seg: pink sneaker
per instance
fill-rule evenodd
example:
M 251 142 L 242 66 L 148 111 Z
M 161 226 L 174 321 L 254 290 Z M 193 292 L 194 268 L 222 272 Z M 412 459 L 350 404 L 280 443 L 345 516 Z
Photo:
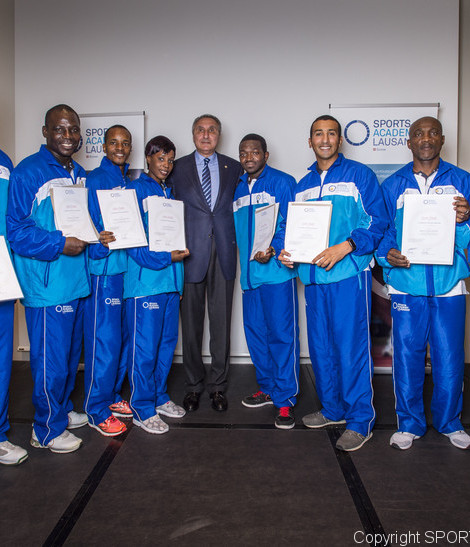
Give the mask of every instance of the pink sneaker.
M 119 435 L 127 430 L 126 425 L 114 416 L 112 415 L 101 423 L 97 425 L 91 424 L 89 421 L 89 426 L 99 431 L 102 435 L 111 437 Z
M 122 400 L 109 406 L 109 408 L 114 416 L 128 418 L 132 417 L 133 414 L 128 402 L 124 400 Z

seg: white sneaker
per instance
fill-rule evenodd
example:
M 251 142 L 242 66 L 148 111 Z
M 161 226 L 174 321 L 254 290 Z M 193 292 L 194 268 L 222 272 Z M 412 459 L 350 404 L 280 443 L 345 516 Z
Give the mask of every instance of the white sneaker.
M 83 413 L 79 413 L 73 410 L 68 413 L 68 422 L 67 429 L 74 429 L 82 427 L 87 424 L 88 424 L 88 419 L 87 414 Z
M 41 445 L 38 440 L 36 435 L 34 429 L 33 429 L 31 441 L 30 442 L 33 447 L 38 448 L 48 448 L 54 453 L 68 453 L 76 451 L 82 444 L 82 440 L 66 430 L 58 436 L 53 439 L 46 445 Z
M 8 441 L 0 442 L 0 464 L 9 466 L 13 466 L 18 465 L 24 461 L 28 458 L 28 454 L 26 450 L 18 446 L 13 444 Z
M 134 416 L 133 422 L 136 426 L 140 427 L 149 433 L 154 434 L 163 434 L 169 430 L 169 427 L 157 414 L 143 421 L 139 421 Z
M 157 413 L 163 415 L 174 418 L 182 418 L 186 413 L 183 407 L 176 404 L 170 400 L 166 403 L 157 407 L 156 408 Z
M 401 450 L 405 450 L 411 448 L 414 440 L 421 437 L 408 432 L 397 431 L 391 436 L 390 441 L 390 446 Z
M 447 434 L 443 434 L 448 437 L 452 445 L 458 448 L 463 449 L 470 449 L 470 437 L 464 430 L 460 430 Z

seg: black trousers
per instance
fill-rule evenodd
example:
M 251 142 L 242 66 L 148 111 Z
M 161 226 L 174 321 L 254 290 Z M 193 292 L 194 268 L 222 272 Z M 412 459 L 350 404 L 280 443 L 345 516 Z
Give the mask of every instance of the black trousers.
M 185 283 L 183 297 L 180 308 L 181 312 L 182 327 L 183 365 L 185 370 L 187 383 L 186 392 L 200 392 L 204 391 L 205 369 L 202 359 L 202 343 L 204 326 L 206 295 L 208 307 L 210 340 L 211 365 L 206 382 L 206 386 L 209 393 L 226 390 L 230 353 L 230 334 L 234 280 L 227 281 L 224 277 L 218 259 L 214 241 L 213 240 L 210 260 L 206 276 L 201 283 Z

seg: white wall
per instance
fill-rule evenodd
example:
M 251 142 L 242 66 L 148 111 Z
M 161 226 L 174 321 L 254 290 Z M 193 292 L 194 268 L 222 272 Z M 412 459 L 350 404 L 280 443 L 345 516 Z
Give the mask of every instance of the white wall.
M 458 74 L 458 0 L 271 0 L 180 0 L 166 1 L 82 0 L 75 6 L 56 0 L 16 0 L 15 46 L 16 88 L 16 159 L 35 152 L 42 140 L 40 132 L 45 110 L 58 102 L 67 102 L 82 113 L 146 110 L 146 138 L 165 133 L 175 142 L 179 156 L 192 151 L 191 121 L 198 114 L 208 111 L 220 116 L 224 125 L 220 151 L 236 157 L 239 139 L 248 132 L 259 132 L 267 138 L 273 166 L 284 170 L 299 178 L 314 159 L 307 145 L 308 129 L 313 118 L 328 111 L 328 104 L 361 103 L 441 102 L 440 116 L 446 131 L 445 159 L 455 162 L 457 154 Z M 236 297 L 232 354 L 246 353 L 241 325 L 240 295 Z M 303 335 L 302 352 L 306 353 L 306 339 Z
M 458 165 L 465 170 L 470 171 L 470 140 L 468 132 L 470 125 L 470 103 L 469 99 L 470 95 L 470 2 L 467 0 L 460 0 L 460 61 L 459 84 L 459 120 L 458 143 Z M 465 342 L 465 362 L 470 362 L 470 336 L 467 334 Z M 470 296 L 467 296 L 467 306 L 466 333 L 470 333 Z M 470 278 L 466 280 L 467 288 L 470 293 Z
M 14 77 L 15 66 L 14 45 L 14 0 L 2 0 L 0 3 L 0 109 L 0 148 L 11 157 L 14 158 L 15 132 L 15 100 Z

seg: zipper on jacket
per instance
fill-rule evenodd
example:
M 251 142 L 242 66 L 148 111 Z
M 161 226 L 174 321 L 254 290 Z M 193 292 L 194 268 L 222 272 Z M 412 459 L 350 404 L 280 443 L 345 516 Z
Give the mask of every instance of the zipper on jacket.
M 44 285 L 47 289 L 48 286 L 50 269 L 51 262 L 48 261 L 46 267 L 44 275 Z
M 253 288 L 251 283 L 250 276 L 250 258 L 252 246 L 253 231 L 252 226 L 253 219 L 252 198 L 252 193 L 250 190 L 250 204 L 248 212 L 248 240 L 249 244 L 247 250 L 247 284 L 250 290 Z M 252 189 L 253 191 L 254 185 Z

